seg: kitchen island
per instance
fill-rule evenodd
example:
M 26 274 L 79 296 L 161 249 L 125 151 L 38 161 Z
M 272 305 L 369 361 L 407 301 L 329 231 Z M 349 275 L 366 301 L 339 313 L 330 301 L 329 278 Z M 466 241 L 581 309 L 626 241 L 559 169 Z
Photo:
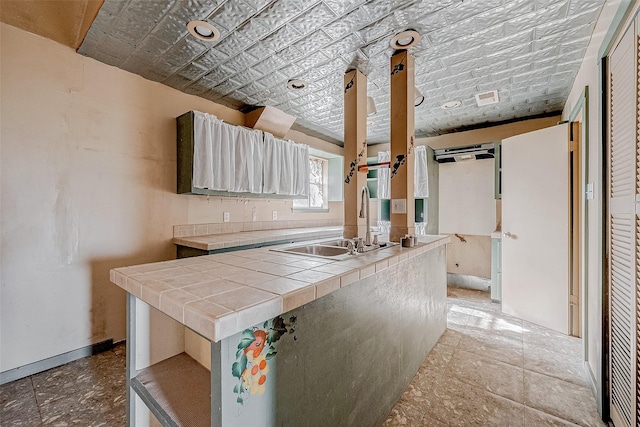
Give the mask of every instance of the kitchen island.
M 417 244 L 410 248 L 395 246 L 354 256 L 344 261 L 273 251 L 279 246 L 258 248 L 111 270 L 111 280 L 128 292 L 128 380 L 130 425 L 147 425 L 150 417 L 146 407 L 165 425 L 380 425 L 446 327 L 446 236 L 421 236 Z

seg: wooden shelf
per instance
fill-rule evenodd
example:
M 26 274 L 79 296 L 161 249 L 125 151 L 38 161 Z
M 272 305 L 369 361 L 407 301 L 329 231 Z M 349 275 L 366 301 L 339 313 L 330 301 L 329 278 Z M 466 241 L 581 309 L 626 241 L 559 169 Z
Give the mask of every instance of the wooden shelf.
M 210 380 L 211 376 L 209 371 L 185 353 L 182 353 L 153 365 L 138 372 L 137 376 L 131 380 L 131 387 L 150 409 L 163 426 L 191 426 L 198 427 L 211 425 L 211 387 Z

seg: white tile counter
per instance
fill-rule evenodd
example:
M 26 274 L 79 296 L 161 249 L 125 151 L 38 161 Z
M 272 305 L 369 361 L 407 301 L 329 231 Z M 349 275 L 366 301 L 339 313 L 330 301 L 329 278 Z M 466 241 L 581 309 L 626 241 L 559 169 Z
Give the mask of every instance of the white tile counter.
M 172 241 L 174 244 L 207 251 L 244 246 L 275 242 L 310 240 L 315 238 L 326 237 L 342 237 L 343 227 L 329 227 L 307 227 L 284 229 L 279 229 L 212 234 L 207 235 L 184 237 L 174 237 Z
M 404 248 L 399 245 L 363 254 L 358 254 L 349 260 L 337 261 L 316 257 L 271 251 L 275 246 L 224 253 L 114 269 L 110 273 L 111 281 L 133 295 L 214 342 L 233 335 L 251 326 L 296 308 L 398 263 L 409 262 L 415 256 L 450 242 L 450 236 L 420 236 L 418 244 L 411 248 Z M 291 230 L 270 230 L 256 233 L 273 233 L 279 237 Z M 221 243 L 207 242 L 203 241 L 203 245 Z M 268 238 L 266 234 L 257 238 Z

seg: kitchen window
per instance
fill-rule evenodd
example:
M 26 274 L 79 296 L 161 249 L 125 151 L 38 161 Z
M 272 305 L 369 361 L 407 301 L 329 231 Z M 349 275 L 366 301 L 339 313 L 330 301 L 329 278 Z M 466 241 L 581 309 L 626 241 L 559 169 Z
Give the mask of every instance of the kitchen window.
M 310 167 L 309 194 L 306 199 L 293 199 L 293 209 L 298 212 L 309 211 L 317 212 L 320 211 L 328 211 L 328 182 L 327 177 L 328 173 L 328 160 L 321 158 L 309 156 Z

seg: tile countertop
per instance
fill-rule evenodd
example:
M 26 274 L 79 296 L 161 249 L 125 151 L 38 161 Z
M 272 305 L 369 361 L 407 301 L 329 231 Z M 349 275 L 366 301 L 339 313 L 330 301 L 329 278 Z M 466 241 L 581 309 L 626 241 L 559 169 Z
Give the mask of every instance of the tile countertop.
M 216 342 L 257 324 L 303 305 L 391 266 L 448 243 L 450 236 L 420 236 L 418 244 L 411 248 L 404 248 L 399 245 L 355 256 L 352 260 L 338 261 L 315 257 L 271 251 L 275 246 L 188 258 L 114 269 L 110 270 L 110 279 L 115 284 L 210 340 Z
M 225 248 L 257 244 L 278 241 L 278 242 L 308 240 L 315 238 L 326 237 L 342 237 L 343 227 L 324 227 L 302 228 L 278 229 L 255 231 L 246 231 L 234 233 L 213 234 L 201 236 L 183 237 L 174 237 L 172 241 L 174 244 L 208 251 Z

